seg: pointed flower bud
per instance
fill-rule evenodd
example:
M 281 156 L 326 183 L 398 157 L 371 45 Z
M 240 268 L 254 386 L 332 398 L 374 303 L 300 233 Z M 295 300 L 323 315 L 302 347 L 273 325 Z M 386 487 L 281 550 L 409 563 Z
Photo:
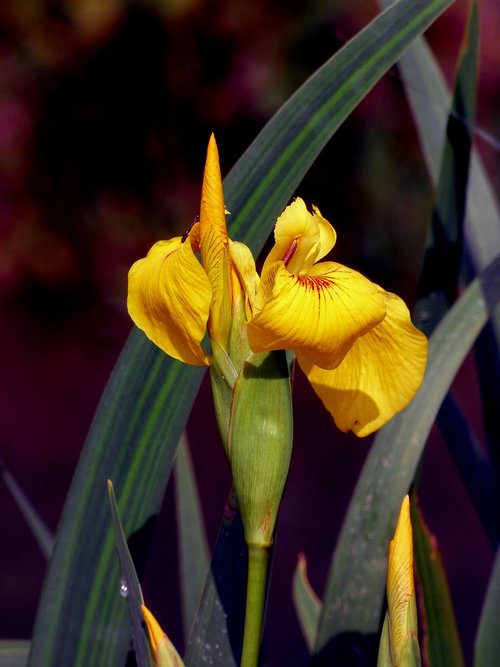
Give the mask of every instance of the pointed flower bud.
M 409 497 L 405 496 L 403 500 L 393 539 L 390 544 L 389 551 L 387 581 L 387 594 L 388 608 L 382 638 L 378 665 L 392 665 L 392 667 L 416 667 L 421 664 L 418 635 L 416 601 L 413 570 L 413 544 Z M 389 663 L 381 659 L 384 652 L 386 660 L 390 659 Z
M 154 660 L 155 667 L 184 667 L 184 664 L 177 651 L 174 646 L 160 626 L 153 615 L 145 605 L 141 605 L 141 609 L 143 614 L 147 629 Z

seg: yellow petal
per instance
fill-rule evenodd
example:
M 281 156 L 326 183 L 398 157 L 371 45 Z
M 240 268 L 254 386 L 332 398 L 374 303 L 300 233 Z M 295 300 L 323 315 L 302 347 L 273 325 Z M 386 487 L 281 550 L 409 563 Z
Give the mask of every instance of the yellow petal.
M 318 207 L 313 205 L 313 216 L 318 226 L 320 235 L 319 250 L 315 261 L 319 261 L 331 251 L 335 245 L 337 236 L 335 230 L 331 224 L 322 216 Z
M 287 206 L 277 220 L 274 232 L 275 244 L 265 261 L 263 268 L 263 274 L 275 261 L 282 260 L 291 273 L 297 273 L 304 272 L 313 265 L 316 260 L 326 255 L 333 247 L 337 236 L 332 226 L 321 215 L 318 208 L 314 207 L 314 214 L 309 212 L 302 198 L 296 198 L 291 204 Z
M 247 312 L 249 318 L 252 312 L 254 300 L 256 295 L 260 279 L 256 271 L 254 259 L 250 250 L 245 244 L 238 242 L 230 241 L 230 252 L 232 264 L 237 277 L 237 281 L 243 290 L 245 297 Z
M 249 343 L 255 352 L 278 349 L 292 349 L 297 353 L 323 368 L 335 368 L 343 359 L 358 337 L 363 335 L 383 320 L 386 312 L 385 300 L 378 287 L 356 271 L 332 262 L 321 263 L 311 268 L 307 275 L 291 275 L 280 261 L 263 273 L 254 306 L 255 315 L 248 325 Z
M 202 265 L 211 283 L 213 296 L 208 324 L 209 333 L 212 338 L 217 338 L 225 349 L 228 345 L 231 323 L 232 291 L 227 229 L 226 225 L 224 200 L 217 145 L 213 133 L 209 141 L 203 180 L 200 211 L 199 234 L 199 243 Z
M 155 667 L 183 667 L 184 664 L 173 644 L 159 625 L 154 616 L 145 605 L 141 605 L 141 609 L 144 617 L 153 654 L 155 663 Z
M 410 612 L 410 606 L 415 593 L 413 571 L 413 552 L 412 529 L 410 515 L 409 497 L 405 496 L 403 500 L 393 539 L 390 544 L 389 551 L 387 581 L 387 592 L 390 642 L 392 655 L 398 665 L 397 657 L 405 650 L 412 630 L 416 631 L 409 622 L 412 616 Z
M 427 357 L 427 339 L 411 322 L 408 310 L 401 298 L 379 289 L 385 295 L 387 306 L 387 315 L 380 324 L 358 339 L 338 367 L 328 371 L 317 367 L 302 355 L 298 355 L 298 361 L 314 389 L 333 417 L 337 426 L 344 431 L 352 430 L 357 436 L 366 436 L 382 426 L 409 403 L 419 388 L 423 378 Z
M 193 252 L 189 240 L 184 243 L 178 237 L 167 241 L 160 241 L 153 246 L 146 257 L 136 262 L 129 270 L 128 311 L 135 324 L 159 347 L 170 356 L 192 365 L 203 365 L 209 363 L 200 343 L 205 334 L 209 310 L 212 299 L 212 291 L 209 280 Z
M 221 238 L 227 243 L 227 232 L 224 199 L 218 151 L 214 135 L 212 134 L 209 141 L 203 179 L 200 213 L 200 227 L 201 245 L 203 245 L 203 239 L 206 232 L 211 229 L 217 231 Z

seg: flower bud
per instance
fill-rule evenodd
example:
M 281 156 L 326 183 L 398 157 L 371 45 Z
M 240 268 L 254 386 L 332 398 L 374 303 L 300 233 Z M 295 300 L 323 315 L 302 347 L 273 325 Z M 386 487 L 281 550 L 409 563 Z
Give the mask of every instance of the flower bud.
M 405 496 L 403 500 L 393 539 L 389 546 L 388 570 L 387 575 L 387 595 L 388 607 L 384 624 L 377 663 L 378 667 L 419 667 L 421 663 L 418 639 L 417 616 L 413 569 L 413 545 L 409 498 Z
M 290 375 L 285 351 L 275 351 L 270 353 L 252 354 L 244 364 L 234 386 L 229 430 L 228 449 L 234 485 L 242 518 L 246 542 L 251 546 L 267 547 L 272 544 L 275 524 L 288 472 L 292 447 L 292 409 Z
M 154 660 L 155 667 L 184 667 L 184 664 L 177 651 L 153 615 L 145 605 L 141 605 L 141 609 L 143 614 L 147 629 Z

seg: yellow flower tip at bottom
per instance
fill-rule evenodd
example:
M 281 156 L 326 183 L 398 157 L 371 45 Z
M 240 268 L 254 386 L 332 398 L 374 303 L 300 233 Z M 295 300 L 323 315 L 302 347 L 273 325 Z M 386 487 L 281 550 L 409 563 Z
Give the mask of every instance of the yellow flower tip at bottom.
M 155 667 L 184 667 L 184 663 L 173 645 L 158 623 L 153 615 L 145 605 L 141 605 L 141 609 L 144 617 L 155 662 Z
M 390 645 L 393 664 L 401 664 L 400 658 L 407 653 L 413 641 L 417 636 L 416 607 L 413 568 L 413 545 L 409 498 L 407 494 L 403 500 L 393 539 L 390 544 L 389 549 L 387 584 L 387 591 Z

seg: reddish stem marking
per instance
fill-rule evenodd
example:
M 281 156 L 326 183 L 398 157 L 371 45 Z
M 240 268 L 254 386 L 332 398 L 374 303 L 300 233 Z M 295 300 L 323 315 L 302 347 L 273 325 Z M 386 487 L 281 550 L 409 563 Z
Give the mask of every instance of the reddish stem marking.
M 292 243 L 291 245 L 285 254 L 282 261 L 284 262 L 285 266 L 286 268 L 296 253 L 298 249 L 299 245 L 299 239 L 295 238 Z

